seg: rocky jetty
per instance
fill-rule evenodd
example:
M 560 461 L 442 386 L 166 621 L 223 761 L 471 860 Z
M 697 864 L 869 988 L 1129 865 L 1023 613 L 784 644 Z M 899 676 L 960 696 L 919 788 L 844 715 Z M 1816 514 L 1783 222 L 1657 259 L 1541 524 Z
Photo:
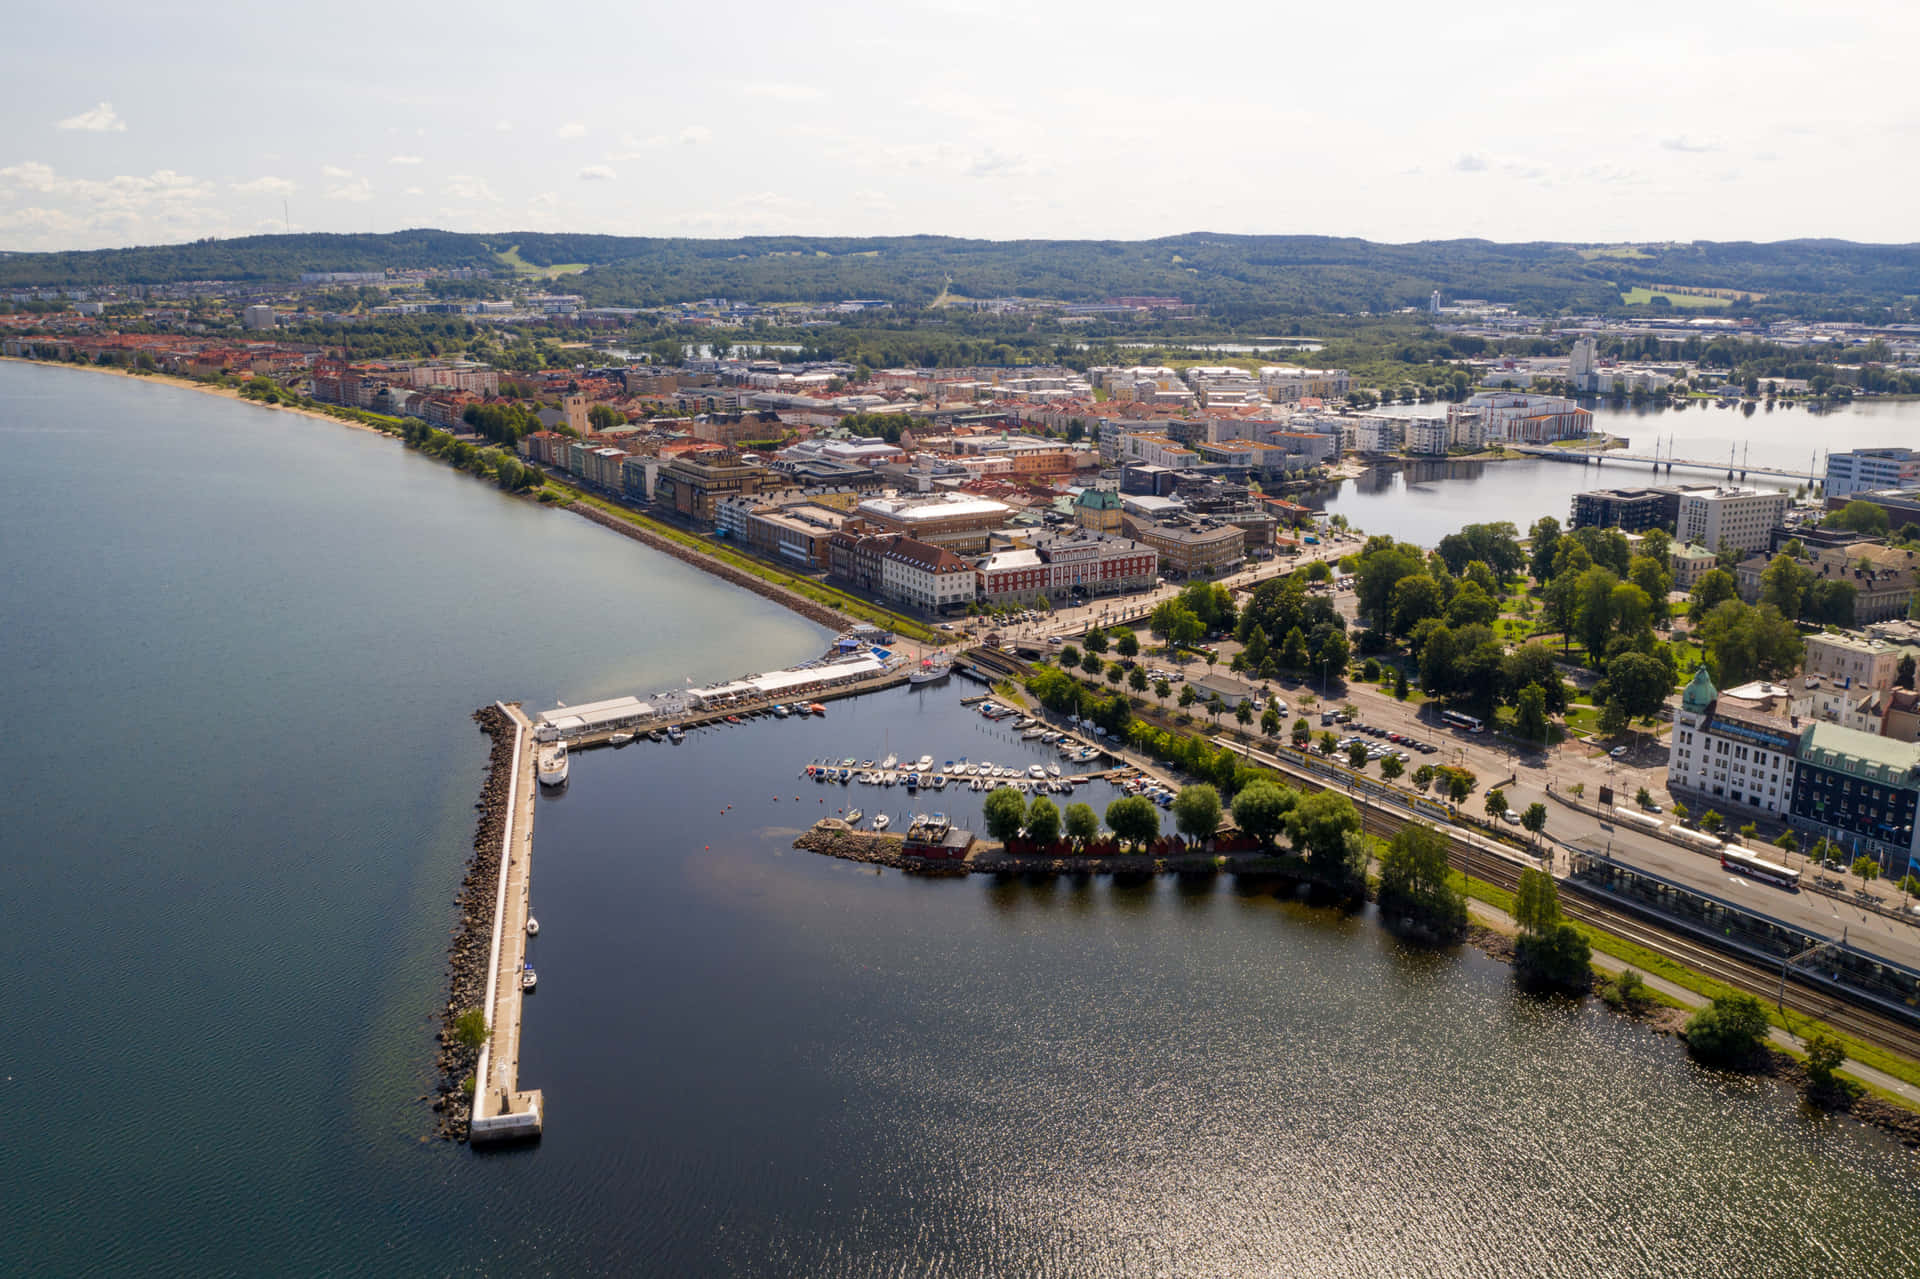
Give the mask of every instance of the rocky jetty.
M 512 721 L 494 705 L 474 712 L 474 721 L 493 739 L 486 777 L 476 808 L 479 814 L 473 842 L 473 853 L 455 899 L 457 917 L 448 948 L 448 996 L 440 1014 L 435 1089 L 431 1097 L 436 1135 L 449 1141 L 466 1136 L 470 1104 L 465 1082 L 477 1068 L 478 1050 L 460 1044 L 454 1026 L 461 1013 L 484 1007 L 498 882 L 500 855 L 507 818 L 515 733 Z

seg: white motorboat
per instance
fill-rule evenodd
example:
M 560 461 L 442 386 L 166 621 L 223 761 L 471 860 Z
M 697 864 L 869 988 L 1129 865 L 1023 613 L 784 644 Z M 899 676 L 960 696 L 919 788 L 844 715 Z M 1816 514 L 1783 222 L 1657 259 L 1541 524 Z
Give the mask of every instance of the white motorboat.
M 1022 735 L 1023 739 L 1028 740 L 1036 740 L 1043 736 L 1046 730 L 1036 727 L 1027 729 Z
M 529 936 L 537 936 L 540 930 L 540 926 L 536 917 L 529 916 L 526 925 L 526 930 Z
M 933 761 L 931 755 L 922 755 L 915 763 L 913 767 L 916 771 L 923 772 L 929 771 L 933 766 Z
M 894 769 L 898 762 L 897 754 L 889 753 L 885 757 L 880 763 L 879 767 L 884 771 Z
M 845 820 L 849 826 L 857 826 L 864 816 L 863 810 L 856 808 L 846 814 Z
M 521 987 L 523 991 L 534 991 L 537 981 L 537 975 L 530 963 L 524 969 L 521 975 Z
M 1061 776 L 1062 771 L 1057 763 L 1046 765 L 1046 772 L 1052 777 L 1057 778 Z
M 1046 777 L 1046 769 L 1041 765 L 1037 763 L 1029 766 L 1027 773 L 1029 777 L 1038 779 Z
M 890 819 L 886 813 L 875 814 L 871 824 L 873 830 L 877 831 L 881 831 L 886 829 L 890 823 Z
M 610 736 L 609 740 L 611 745 L 615 747 L 621 747 L 633 741 L 635 735 L 631 732 L 616 732 Z
M 562 740 L 541 746 L 536 759 L 538 780 L 543 785 L 551 787 L 563 786 L 567 782 L 569 773 L 569 762 L 566 742 Z

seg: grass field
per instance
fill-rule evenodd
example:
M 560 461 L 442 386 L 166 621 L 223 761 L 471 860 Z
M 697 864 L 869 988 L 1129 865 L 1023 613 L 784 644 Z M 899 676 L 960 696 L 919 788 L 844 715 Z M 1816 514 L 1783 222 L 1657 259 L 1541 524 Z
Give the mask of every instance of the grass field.
M 503 252 L 495 252 L 494 257 L 517 273 L 550 279 L 586 271 L 589 267 L 586 263 L 558 264 L 548 267 L 541 267 L 528 262 L 519 255 L 516 245 Z
M 1642 286 L 1637 286 L 1621 295 L 1623 305 L 1647 305 L 1656 296 L 1666 297 L 1675 309 L 1710 309 L 1727 306 L 1729 302 L 1725 299 L 1682 293 L 1657 293 Z

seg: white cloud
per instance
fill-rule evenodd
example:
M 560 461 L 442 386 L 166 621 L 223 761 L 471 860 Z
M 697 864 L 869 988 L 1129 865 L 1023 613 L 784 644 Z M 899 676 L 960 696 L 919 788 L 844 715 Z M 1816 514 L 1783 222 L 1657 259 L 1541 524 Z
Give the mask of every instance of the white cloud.
M 504 134 L 513 132 L 514 126 L 510 121 L 500 120 L 494 124 L 494 132 Z
M 243 182 L 228 184 L 232 191 L 243 194 L 270 194 L 288 195 L 297 189 L 296 184 L 289 179 L 269 175 Z
M 1488 167 L 1488 161 L 1485 155 L 1477 153 L 1466 153 L 1458 157 L 1453 165 L 1455 171 L 1467 173 L 1484 172 Z
M 697 145 L 705 143 L 712 139 L 713 134 L 711 129 L 702 125 L 690 125 L 683 129 L 679 136 L 680 142 L 687 145 Z
M 581 168 L 578 173 L 578 177 L 582 180 L 591 181 L 611 181 L 616 179 L 617 175 L 615 171 L 610 165 L 598 164 Z
M 786 102 L 798 102 L 819 100 L 824 94 L 816 86 L 783 82 L 752 82 L 737 86 L 740 92 L 748 96 Z
M 1033 167 L 1027 156 L 1005 153 L 992 148 L 988 148 L 972 158 L 966 166 L 965 171 L 968 176 L 979 178 L 1019 177 L 1030 173 Z
M 424 163 L 423 157 L 416 155 L 395 155 L 388 158 L 387 164 L 395 166 L 416 166 Z
M 1712 141 L 1694 141 L 1683 135 L 1662 139 L 1659 145 L 1666 150 L 1685 153 L 1703 153 L 1723 150 L 1720 143 Z
M 102 101 L 92 109 L 59 121 L 55 127 L 61 130 L 96 132 L 126 132 L 126 123 L 120 119 L 110 103 Z
M 444 190 L 445 194 L 459 200 L 471 202 L 497 202 L 499 198 L 482 178 L 470 175 L 455 175 L 450 177 Z
M 410 196 L 423 196 L 425 193 L 424 189 L 418 186 L 410 186 L 403 189 L 402 194 Z
M 374 194 L 369 181 L 364 178 L 359 178 L 338 183 L 328 188 L 324 195 L 326 199 L 358 203 L 362 203 L 371 200 Z
M 585 137 L 588 131 L 584 124 L 573 120 L 562 125 L 555 132 L 556 137 L 562 139 L 575 139 Z
M 122 175 L 103 180 L 65 176 L 42 162 L 27 161 L 0 169 L 0 194 L 10 199 L 25 195 L 37 198 L 34 204 L 0 215 L 0 229 L 15 246 L 56 249 L 105 246 L 166 239 L 177 240 L 230 232 L 232 228 L 214 183 L 170 170 L 157 170 L 147 175 Z
M 322 176 L 327 179 L 338 180 L 350 179 L 354 176 L 351 170 L 346 169 L 331 165 L 323 165 L 320 170 Z

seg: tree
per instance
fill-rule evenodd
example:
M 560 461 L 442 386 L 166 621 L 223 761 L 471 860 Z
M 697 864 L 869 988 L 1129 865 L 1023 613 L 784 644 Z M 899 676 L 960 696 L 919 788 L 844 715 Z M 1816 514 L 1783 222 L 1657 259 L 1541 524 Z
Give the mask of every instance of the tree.
M 1397 581 L 1390 592 L 1386 630 L 1398 637 L 1406 637 L 1419 622 L 1428 618 L 1441 616 L 1444 604 L 1439 585 L 1429 575 L 1407 575 Z
M 1282 723 L 1282 718 L 1276 706 L 1269 704 L 1262 713 L 1261 720 L 1261 730 L 1264 737 L 1273 738 L 1278 736 Z
M 1344 864 L 1347 848 L 1345 837 L 1348 832 L 1361 832 L 1360 814 L 1348 796 L 1332 791 L 1318 791 L 1299 799 L 1287 815 L 1287 830 L 1294 849 L 1303 853 L 1314 867 L 1324 875 Z
M 1417 766 L 1411 777 L 1413 785 L 1424 792 L 1432 783 L 1437 774 L 1435 769 L 1432 765 L 1422 764 Z
M 1019 836 L 1026 819 L 1026 803 L 1019 791 L 1009 786 L 998 786 L 989 793 L 983 804 L 984 820 L 989 836 L 1006 845 Z
M 1307 669 L 1312 660 L 1307 648 L 1305 636 L 1301 629 L 1296 626 L 1289 631 L 1284 638 L 1278 659 L 1281 666 L 1288 669 L 1299 671 Z
M 1297 799 L 1297 794 L 1291 788 L 1263 779 L 1243 787 L 1235 796 L 1232 806 L 1233 819 L 1242 832 L 1270 848 L 1275 838 L 1287 827 L 1287 818 Z
M 1380 766 L 1380 772 L 1383 779 L 1391 782 L 1400 777 L 1404 771 L 1404 764 L 1396 755 L 1389 755 L 1381 759 Z
M 1381 855 L 1381 872 L 1378 902 L 1383 916 L 1411 923 L 1416 929 L 1439 940 L 1449 940 L 1463 933 L 1468 919 L 1464 887 L 1457 883 L 1448 864 L 1448 839 L 1432 827 L 1409 823 L 1396 832 Z
M 1183 787 L 1173 802 L 1172 811 L 1176 828 L 1186 838 L 1197 841 L 1211 839 L 1217 831 L 1222 810 L 1219 794 L 1213 786 L 1202 783 Z
M 1769 604 L 1751 608 L 1735 600 L 1720 603 L 1696 626 L 1695 637 L 1706 650 L 1709 667 L 1719 687 L 1729 687 L 1755 679 L 1783 679 L 1799 668 L 1805 647 L 1796 626 Z
M 1306 718 L 1302 716 L 1295 719 L 1290 729 L 1290 735 L 1292 743 L 1297 749 L 1305 749 L 1311 739 L 1311 728 Z
M 1543 932 L 1522 934 L 1515 944 L 1515 975 L 1525 987 L 1534 990 L 1557 990 L 1572 993 L 1584 992 L 1591 983 L 1591 946 L 1584 934 L 1569 923 L 1557 923 Z
M 1897 686 L 1906 689 L 1914 689 L 1916 669 L 1916 662 L 1914 656 L 1910 653 L 1903 656 L 1898 663 L 1895 682 Z
M 1474 783 L 1470 774 L 1458 769 L 1448 769 L 1445 773 L 1447 789 L 1450 799 L 1456 804 L 1464 801 L 1471 793 Z
M 1549 814 L 1545 804 L 1535 800 L 1521 814 L 1521 825 L 1536 839 L 1544 830 L 1548 821 Z
M 1743 841 L 1755 838 L 1758 830 L 1757 823 L 1749 821 L 1739 828 L 1739 833 Z
M 1145 669 L 1139 666 L 1135 666 L 1128 672 L 1127 681 L 1130 688 L 1137 694 L 1144 694 L 1150 685 Z
M 1159 832 L 1159 813 L 1153 802 L 1142 796 L 1117 798 L 1108 805 L 1105 815 L 1106 824 L 1125 845 L 1137 850 L 1156 838 Z
M 1363 770 L 1368 760 L 1368 748 L 1364 742 L 1356 740 L 1349 743 L 1347 750 L 1347 756 L 1350 767 L 1356 770 Z
M 1065 834 L 1078 846 L 1084 847 L 1098 836 L 1100 825 L 1099 818 L 1090 804 L 1077 802 L 1070 805 L 1064 813 Z
M 1350 644 L 1344 632 L 1334 628 L 1328 628 L 1320 635 L 1315 656 L 1316 664 L 1334 678 L 1344 679 L 1346 668 L 1351 656 Z
M 1323 731 L 1318 738 L 1317 746 L 1320 753 L 1324 756 L 1330 757 L 1338 747 L 1338 741 L 1334 734 L 1328 731 Z
M 1472 581 L 1465 581 L 1459 586 L 1447 608 L 1445 615 L 1448 626 L 1456 629 L 1470 625 L 1491 626 L 1499 615 L 1498 605 L 1480 585 Z
M 1055 804 L 1044 795 L 1036 795 L 1032 800 L 1025 817 L 1025 831 L 1028 839 L 1043 848 L 1052 846 L 1059 838 L 1062 821 L 1061 813 Z
M 1219 717 L 1227 708 L 1221 692 L 1214 691 L 1207 697 L 1206 708 L 1207 712 L 1217 725 Z
M 1494 788 L 1485 795 L 1483 801 L 1483 806 L 1488 818 L 1499 818 L 1508 811 L 1509 805 L 1507 798 L 1503 790 L 1499 788 Z
M 1532 576 L 1543 583 L 1547 582 L 1553 575 L 1554 556 L 1562 535 L 1559 520 L 1549 516 L 1536 520 L 1529 530 L 1531 543 L 1529 566 Z
M 1392 591 L 1396 583 L 1405 577 L 1424 574 L 1425 562 L 1419 548 L 1410 544 L 1397 544 L 1389 537 L 1375 537 L 1369 539 L 1358 559 L 1354 577 L 1359 613 L 1378 628 L 1386 621 Z
M 1090 648 L 1083 654 L 1081 665 L 1082 670 L 1089 674 L 1098 674 L 1102 672 L 1105 664 L 1099 653 Z
M 1855 859 L 1851 867 L 1852 873 L 1862 879 L 1863 883 L 1870 883 L 1880 875 L 1880 865 L 1871 857 L 1863 854 Z
M 1806 1041 L 1807 1070 L 1811 1087 L 1817 1092 L 1835 1092 L 1838 1082 L 1834 1074 L 1846 1060 L 1845 1048 L 1838 1040 L 1825 1033 L 1817 1033 Z
M 1773 606 L 1785 618 L 1798 618 L 1801 614 L 1803 601 L 1813 579 L 1811 571 L 1790 557 L 1780 553 L 1775 556 L 1761 575 L 1760 604 Z
M 1711 1006 L 1696 1013 L 1688 1022 L 1684 1032 L 1690 1054 L 1707 1064 L 1735 1068 L 1747 1065 L 1758 1051 L 1768 1031 L 1768 1021 L 1764 1005 L 1753 995 L 1735 993 L 1713 998 Z
M 1396 666 L 1394 674 L 1393 695 L 1397 701 L 1404 701 L 1408 698 L 1410 691 L 1404 669 Z
M 1701 815 L 1698 825 L 1700 829 L 1710 834 L 1715 834 L 1723 827 L 1725 818 L 1716 811 L 1710 809 Z
M 1237 722 L 1243 727 L 1250 725 L 1254 718 L 1254 711 L 1250 700 L 1242 699 L 1234 709 L 1234 716 Z
M 1121 630 L 1115 642 L 1115 650 L 1122 658 L 1133 658 L 1138 655 L 1140 647 L 1137 635 L 1131 630 Z
M 1084 637 L 1084 643 L 1087 650 L 1092 653 L 1103 654 L 1108 651 L 1109 645 L 1108 638 L 1104 631 L 1096 627 L 1088 630 Z
M 1166 700 L 1171 694 L 1171 684 L 1166 678 L 1162 677 L 1153 681 L 1153 688 L 1156 698 L 1164 704 Z
M 1642 590 L 1652 602 L 1654 618 L 1663 619 L 1667 616 L 1667 597 L 1672 588 L 1672 579 L 1664 558 L 1656 559 L 1649 555 L 1639 555 L 1630 560 L 1628 580 L 1635 586 Z
M 1516 702 L 1514 725 L 1516 733 L 1525 740 L 1544 743 L 1547 739 L 1550 726 L 1546 709 L 1546 692 L 1539 684 L 1529 684 L 1519 692 Z
M 1075 646 L 1068 644 L 1061 649 L 1059 656 L 1060 663 L 1063 668 L 1070 669 L 1078 667 L 1081 660 L 1081 653 Z
M 1271 650 L 1269 639 L 1263 628 L 1256 623 L 1251 629 L 1244 643 L 1244 653 L 1250 668 L 1257 670 L 1265 661 Z
M 1797 852 L 1799 848 L 1799 843 L 1796 835 L 1791 831 L 1784 831 L 1772 841 L 1773 845 L 1785 852 L 1790 853 Z
M 1863 500 L 1856 499 L 1850 501 L 1838 511 L 1827 516 L 1824 525 L 1862 533 L 1885 536 L 1890 532 L 1889 516 L 1885 508 Z
M 1616 704 L 1629 719 L 1648 719 L 1659 713 L 1672 687 L 1672 675 L 1665 665 L 1652 657 L 1629 651 L 1614 658 L 1606 668 L 1606 700 Z
M 1737 584 L 1732 574 L 1723 569 L 1716 568 L 1706 572 L 1697 579 L 1691 592 L 1688 614 L 1689 620 L 1696 625 L 1715 608 L 1724 603 L 1738 600 Z
M 1557 895 L 1557 885 L 1551 875 L 1535 869 L 1523 869 L 1520 873 L 1514 905 L 1514 919 L 1523 933 L 1542 934 L 1557 926 L 1561 918 Z
M 1184 710 L 1191 708 L 1199 699 L 1199 694 L 1192 684 L 1188 683 L 1182 686 L 1178 699 L 1179 706 Z

